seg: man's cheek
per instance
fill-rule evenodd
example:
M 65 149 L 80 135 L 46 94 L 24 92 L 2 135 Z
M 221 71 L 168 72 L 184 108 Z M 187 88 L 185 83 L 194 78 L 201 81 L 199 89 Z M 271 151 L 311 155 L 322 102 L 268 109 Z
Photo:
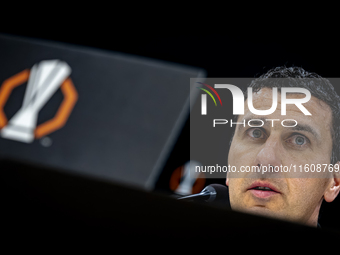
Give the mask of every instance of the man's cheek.
M 231 163 L 232 161 L 234 164 L 239 163 L 244 163 L 244 159 L 248 159 L 253 158 L 254 154 L 256 154 L 256 148 L 252 148 L 247 144 L 241 142 L 235 141 L 235 143 L 230 149 L 229 158 Z M 235 159 L 235 163 L 234 161 Z
M 293 194 L 291 195 L 296 195 L 295 200 L 302 200 L 309 201 L 321 199 L 323 196 L 324 191 L 327 184 L 327 179 L 321 178 L 306 178 L 302 179 L 295 178 L 291 179 Z
M 241 179 L 230 178 L 229 181 L 229 190 L 230 202 L 232 206 L 237 207 L 241 206 L 241 205 L 244 201 L 244 195 L 242 192 L 241 186 L 242 186 L 240 182 Z

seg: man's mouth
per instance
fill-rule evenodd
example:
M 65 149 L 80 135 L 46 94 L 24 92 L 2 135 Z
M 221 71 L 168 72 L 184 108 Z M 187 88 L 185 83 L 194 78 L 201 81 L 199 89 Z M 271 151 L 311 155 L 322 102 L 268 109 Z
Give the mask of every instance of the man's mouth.
M 271 183 L 265 182 L 255 182 L 246 190 L 248 190 L 252 193 L 251 194 L 259 198 L 265 198 L 279 194 L 280 194 L 279 190 L 273 185 Z
M 268 187 L 265 187 L 259 186 L 251 189 L 256 190 L 261 190 L 270 191 L 274 191 Z

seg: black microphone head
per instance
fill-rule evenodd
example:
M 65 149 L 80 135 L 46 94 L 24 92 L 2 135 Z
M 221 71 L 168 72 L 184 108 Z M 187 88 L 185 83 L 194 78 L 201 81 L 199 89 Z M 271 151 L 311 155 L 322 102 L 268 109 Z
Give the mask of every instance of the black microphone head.
M 210 202 L 217 203 L 224 206 L 229 207 L 230 207 L 229 196 L 229 191 L 227 186 L 219 184 L 213 184 L 209 185 L 203 190 L 207 189 L 212 190 L 212 188 L 215 192 L 215 196 L 211 196 L 211 198 L 207 201 Z

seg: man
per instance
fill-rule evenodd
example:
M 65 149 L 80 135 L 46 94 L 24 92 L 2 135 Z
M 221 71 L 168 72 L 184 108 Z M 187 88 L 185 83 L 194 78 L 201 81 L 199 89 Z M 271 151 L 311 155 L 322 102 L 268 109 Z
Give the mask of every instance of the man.
M 260 169 L 267 165 L 272 171 L 275 167 L 292 165 L 297 167 L 301 166 L 304 172 L 304 166 L 315 167 L 319 164 L 327 164 L 326 172 L 319 178 L 312 177 L 307 174 L 297 176 L 281 171 L 277 172 L 269 171 L 264 174 L 260 172 L 248 172 L 236 173 L 228 172 L 226 181 L 229 191 L 231 208 L 235 210 L 288 220 L 312 226 L 317 226 L 320 207 L 323 201 L 332 202 L 338 195 L 340 188 L 340 173 L 334 169 L 339 169 L 340 159 L 340 98 L 336 93 L 329 81 L 314 73 L 310 73 L 298 67 L 277 67 L 254 81 L 250 85 L 253 89 L 253 105 L 255 109 L 262 110 L 269 109 L 272 105 L 272 87 L 278 87 L 278 104 L 275 112 L 266 116 L 256 116 L 249 111 L 246 98 L 244 115 L 236 116 L 238 122 L 251 119 L 274 119 L 278 121 L 264 121 L 263 127 L 251 127 L 237 124 L 232 140 L 228 157 L 228 163 L 238 169 L 242 166 L 256 166 Z M 287 105 L 287 115 L 281 116 L 280 87 L 301 87 L 309 90 L 312 96 L 310 100 L 302 105 L 313 115 L 306 115 L 292 103 Z M 294 119 L 299 124 L 295 127 L 285 127 L 280 124 L 283 119 Z M 286 78 L 287 83 L 271 82 L 269 78 Z M 296 94 L 289 94 L 286 98 L 302 98 L 306 95 Z

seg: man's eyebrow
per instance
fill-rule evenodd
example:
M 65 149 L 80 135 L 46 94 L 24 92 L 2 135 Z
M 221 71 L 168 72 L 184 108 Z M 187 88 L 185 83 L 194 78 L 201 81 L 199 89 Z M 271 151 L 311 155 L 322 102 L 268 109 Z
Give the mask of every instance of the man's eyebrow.
M 238 121 L 246 124 L 244 125 L 248 125 L 248 122 L 251 121 L 250 124 L 256 126 L 254 125 L 258 126 L 257 125 L 259 126 L 263 124 L 265 126 L 267 124 L 268 124 L 272 123 L 265 120 L 268 118 L 251 116 L 249 117 L 241 119 L 243 120 Z M 243 126 L 241 125 L 239 126 L 243 128 Z M 262 120 L 263 122 L 260 121 Z
M 290 127 L 291 130 L 300 131 L 305 131 L 310 133 L 316 137 L 316 138 L 320 138 L 320 136 L 318 132 L 316 131 L 310 126 L 306 124 L 299 124 L 299 123 L 294 127 Z M 285 125 L 292 125 L 297 124 L 293 121 L 287 121 L 286 120 Z
M 249 117 L 244 119 L 241 121 L 245 121 L 246 125 L 248 125 L 248 123 L 251 119 L 251 125 L 262 125 L 262 124 L 266 125 L 267 123 L 268 122 L 268 124 L 272 123 L 267 121 L 266 122 L 266 118 L 261 117 L 251 118 L 253 117 Z M 261 120 L 264 122 L 259 121 Z
M 251 125 L 254 126 L 261 126 L 263 123 L 263 126 L 267 125 L 267 122 L 269 123 L 268 124 L 272 123 L 270 122 L 266 121 L 266 118 L 254 116 L 253 115 L 251 116 L 246 118 L 242 118 L 239 122 L 240 123 L 245 123 L 245 126 L 241 125 L 239 125 L 238 124 L 237 129 L 244 129 L 248 125 L 248 121 L 252 120 L 251 121 Z M 259 121 L 262 120 L 263 122 Z

